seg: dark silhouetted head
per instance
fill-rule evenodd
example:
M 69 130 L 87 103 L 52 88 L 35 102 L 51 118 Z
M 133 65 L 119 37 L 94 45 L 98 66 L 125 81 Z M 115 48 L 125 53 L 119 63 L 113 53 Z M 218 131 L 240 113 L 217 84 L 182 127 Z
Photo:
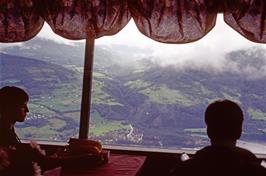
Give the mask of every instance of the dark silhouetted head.
M 29 98 L 28 94 L 22 89 L 17 87 L 13 87 L 7 86 L 0 89 L 0 114 L 2 118 L 9 118 L 9 120 L 11 120 L 15 122 L 17 121 L 21 122 L 24 121 L 26 116 L 27 112 L 29 112 L 27 105 Z
M 212 103 L 208 106 L 205 112 L 205 122 L 207 126 L 207 133 L 209 137 L 212 140 L 219 141 L 227 141 L 225 140 L 235 141 L 240 138 L 242 132 L 243 114 L 242 110 L 241 109 L 236 103 L 229 100 L 220 100 Z

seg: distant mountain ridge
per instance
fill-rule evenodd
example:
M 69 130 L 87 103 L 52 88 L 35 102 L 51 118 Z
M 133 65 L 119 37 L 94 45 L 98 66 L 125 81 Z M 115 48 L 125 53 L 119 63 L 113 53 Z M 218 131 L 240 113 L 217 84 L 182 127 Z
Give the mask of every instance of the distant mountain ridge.
M 32 95 L 37 95 L 41 94 L 48 93 L 53 89 L 56 84 L 61 83 L 65 83 L 69 81 L 75 81 L 75 77 L 74 72 L 61 66 L 47 62 L 31 58 L 24 57 L 11 55 L 2 53 L 0 53 L 0 74 L 1 72 L 0 81 L 0 86 L 9 85 L 15 85 L 25 87 L 27 87 Z
M 81 66 L 83 65 L 84 45 L 81 44 L 83 43 L 78 43 L 74 45 L 61 44 L 53 41 L 39 38 L 35 38 L 31 40 L 30 40 L 19 45 L 15 45 L 13 46 L 0 48 L 0 51 L 9 54 L 31 58 L 39 59 L 45 61 L 53 63 L 62 64 L 72 64 Z M 5 44 L 0 44 L 0 46 L 3 45 Z

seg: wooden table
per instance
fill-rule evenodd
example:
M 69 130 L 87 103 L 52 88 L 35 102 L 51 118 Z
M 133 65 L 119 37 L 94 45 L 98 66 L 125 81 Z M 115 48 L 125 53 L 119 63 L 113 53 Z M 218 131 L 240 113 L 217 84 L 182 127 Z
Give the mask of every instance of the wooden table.
M 63 169 L 61 173 L 61 176 L 93 176 L 91 175 L 100 176 L 133 176 L 137 175 L 140 171 L 143 165 L 146 158 L 146 156 L 128 155 L 115 154 L 111 154 L 108 163 L 104 165 L 95 168 L 83 169 L 80 170 L 76 169 Z

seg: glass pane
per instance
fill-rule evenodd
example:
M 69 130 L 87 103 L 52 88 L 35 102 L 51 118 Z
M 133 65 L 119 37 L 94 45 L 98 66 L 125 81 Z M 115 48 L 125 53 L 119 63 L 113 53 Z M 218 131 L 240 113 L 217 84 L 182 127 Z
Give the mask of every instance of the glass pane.
M 81 96 L 84 54 L 84 41 L 80 42 L 76 42 L 64 39 L 54 34 L 46 23 L 40 34 L 33 39 L 26 42 L 9 44 L 5 43 L 0 43 L 0 87 L 9 86 L 18 86 L 26 90 L 30 94 L 29 109 L 29 113 L 24 123 L 16 123 L 16 131 L 20 138 L 33 140 L 68 141 L 69 137 L 77 136 L 79 130 L 80 104 Z
M 243 134 L 238 145 L 251 150 L 256 153 L 265 153 L 266 121 L 266 49 L 265 45 L 253 43 L 242 37 L 223 22 L 222 17 L 219 15 L 217 24 L 213 30 L 202 39 L 193 43 L 176 45 L 156 42 L 142 35 L 136 28 L 132 20 L 118 35 L 96 39 L 94 70 L 92 108 L 90 130 L 90 137 L 101 141 L 105 144 L 111 145 L 130 146 L 150 148 L 181 149 L 198 149 L 209 144 L 204 122 L 204 112 L 207 105 L 217 99 L 229 99 L 239 103 L 245 114 Z

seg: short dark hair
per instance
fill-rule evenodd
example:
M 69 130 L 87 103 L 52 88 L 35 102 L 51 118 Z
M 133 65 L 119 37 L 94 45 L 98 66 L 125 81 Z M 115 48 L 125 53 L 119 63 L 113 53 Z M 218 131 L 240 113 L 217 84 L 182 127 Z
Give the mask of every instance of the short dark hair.
M 29 100 L 29 97 L 27 93 L 22 89 L 18 87 L 12 86 L 6 86 L 0 89 L 0 112 L 2 112 L 2 110 L 8 107 L 12 107 L 19 106 L 23 103 Z
M 242 130 L 243 117 L 243 113 L 239 105 L 236 103 L 232 101 L 228 100 L 219 100 L 212 103 L 206 108 L 205 115 L 205 122 L 207 126 L 207 133 L 210 139 L 227 140 L 236 140 L 240 138 Z

